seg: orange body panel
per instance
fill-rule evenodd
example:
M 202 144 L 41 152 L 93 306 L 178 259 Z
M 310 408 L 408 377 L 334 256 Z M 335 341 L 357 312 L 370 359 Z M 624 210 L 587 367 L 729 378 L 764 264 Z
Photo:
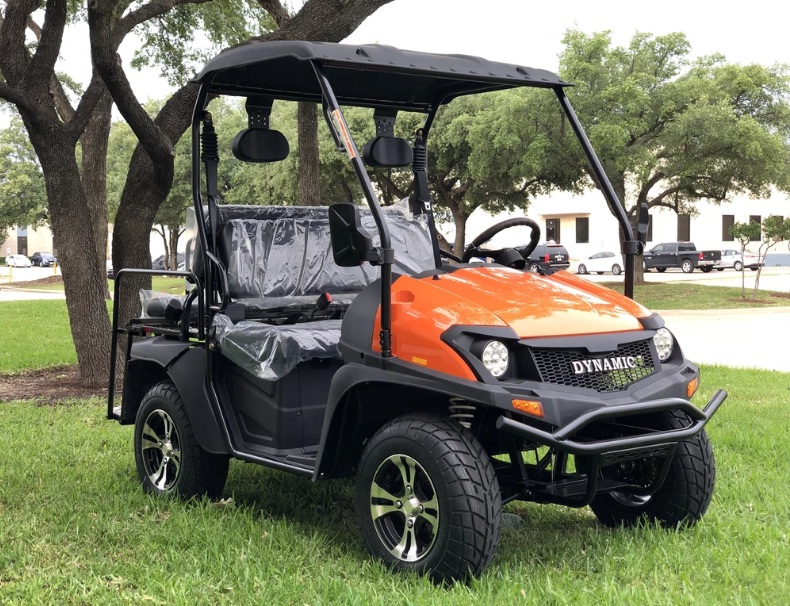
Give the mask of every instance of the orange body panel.
M 465 361 L 440 339 L 440 335 L 454 325 L 494 326 L 509 326 L 522 338 L 584 335 L 638 330 L 642 328 L 638 318 L 651 315 L 644 307 L 621 295 L 565 272 L 560 272 L 546 277 L 497 266 L 482 266 L 462 269 L 434 278 L 401 277 L 392 285 L 392 353 L 401 359 L 458 377 L 473 380 L 474 376 Z M 380 310 L 376 318 L 372 343 L 373 350 L 379 352 Z

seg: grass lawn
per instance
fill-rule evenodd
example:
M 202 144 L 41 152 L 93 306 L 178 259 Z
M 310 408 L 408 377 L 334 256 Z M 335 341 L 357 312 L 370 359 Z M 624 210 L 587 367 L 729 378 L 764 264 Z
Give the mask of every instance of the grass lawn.
M 588 510 L 513 503 L 506 508 L 524 519 L 521 529 L 504 531 L 497 557 L 481 579 L 447 589 L 434 587 L 426 579 L 391 573 L 370 559 L 362 547 L 352 510 L 352 485 L 349 480 L 315 484 L 305 479 L 233 460 L 223 501 L 186 503 L 149 497 L 142 492 L 137 481 L 132 449 L 132 428 L 106 421 L 101 400 L 75 401 L 51 408 L 28 402 L 0 403 L 0 570 L 0 604 L 259 604 L 568 604 L 782 604 L 790 593 L 790 408 L 790 374 L 703 367 L 703 386 L 696 400 L 705 401 L 718 386 L 730 390 L 730 397 L 708 427 L 717 460 L 718 477 L 715 496 L 706 517 L 694 528 L 680 532 L 650 527 L 613 531 L 601 527 Z
M 668 283 L 650 283 L 634 286 L 634 299 L 651 310 L 683 310 L 732 309 L 756 307 L 771 307 L 790 306 L 790 293 L 781 293 L 766 291 L 759 291 L 757 300 L 751 299 L 751 290 L 747 288 L 745 300 L 741 295 L 741 289 L 737 287 L 710 286 L 680 282 Z M 623 293 L 623 283 L 603 283 L 603 285 L 619 292 Z

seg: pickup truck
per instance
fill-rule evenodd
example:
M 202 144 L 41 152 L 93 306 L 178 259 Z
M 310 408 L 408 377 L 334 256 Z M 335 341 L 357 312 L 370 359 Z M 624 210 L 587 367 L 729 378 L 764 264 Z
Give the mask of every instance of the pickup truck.
M 658 244 L 644 254 L 644 267 L 646 271 L 654 268 L 659 272 L 664 272 L 668 268 L 679 268 L 685 273 L 692 273 L 697 266 L 704 272 L 710 272 L 721 259 L 721 250 L 713 250 L 698 251 L 694 243 L 690 242 L 670 242 Z

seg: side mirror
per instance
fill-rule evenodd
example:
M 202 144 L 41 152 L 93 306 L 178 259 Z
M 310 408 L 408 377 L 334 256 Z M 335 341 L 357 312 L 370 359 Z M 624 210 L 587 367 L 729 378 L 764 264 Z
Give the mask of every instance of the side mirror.
M 342 267 L 352 267 L 361 265 L 368 258 L 373 250 L 372 238 L 368 232 L 362 228 L 358 207 L 350 203 L 339 203 L 330 206 L 328 210 L 332 250 L 335 263 Z
M 641 244 L 643 250 L 646 243 L 650 217 L 649 215 L 648 206 L 646 203 L 642 203 L 640 207 L 638 224 L 637 229 L 637 239 Z

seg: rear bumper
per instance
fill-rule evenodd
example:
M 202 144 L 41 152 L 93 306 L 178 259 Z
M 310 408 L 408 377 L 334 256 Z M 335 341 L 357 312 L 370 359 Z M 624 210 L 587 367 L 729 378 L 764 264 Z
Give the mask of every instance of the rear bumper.
M 703 409 L 699 409 L 688 401 L 680 398 L 669 398 L 596 409 L 580 416 L 570 423 L 553 432 L 548 432 L 504 416 L 499 416 L 496 422 L 497 429 L 521 438 L 527 439 L 575 455 L 603 455 L 631 449 L 673 444 L 692 437 L 700 432 L 727 397 L 727 391 L 718 390 Z M 593 422 L 612 418 L 660 412 L 671 410 L 682 411 L 690 417 L 691 423 L 685 428 L 663 432 L 653 432 L 645 434 L 595 441 L 581 441 L 573 437 Z

